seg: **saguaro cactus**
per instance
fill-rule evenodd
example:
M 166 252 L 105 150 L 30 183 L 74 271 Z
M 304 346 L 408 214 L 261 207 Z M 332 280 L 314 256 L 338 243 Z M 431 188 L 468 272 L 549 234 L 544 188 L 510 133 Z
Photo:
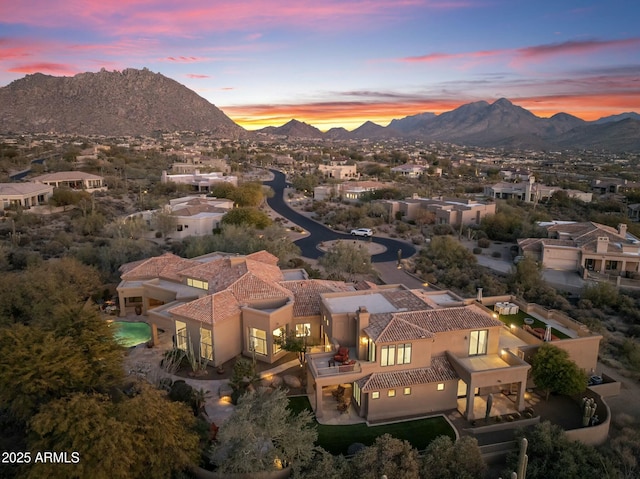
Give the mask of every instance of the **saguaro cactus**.
M 582 426 L 589 426 L 595 414 L 596 409 L 597 405 L 594 399 L 585 397 L 582 400 L 583 415 L 582 422 Z

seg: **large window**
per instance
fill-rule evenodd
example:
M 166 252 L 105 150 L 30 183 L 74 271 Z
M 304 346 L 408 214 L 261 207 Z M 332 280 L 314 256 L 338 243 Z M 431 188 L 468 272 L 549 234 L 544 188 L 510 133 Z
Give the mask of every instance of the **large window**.
M 411 364 L 411 343 L 407 343 L 405 344 L 401 344 L 397 346 L 397 364 Z
M 392 366 L 398 364 L 410 364 L 411 362 L 412 347 L 411 343 L 404 343 L 406 344 L 383 346 L 381 348 L 381 366 Z
M 310 335 L 311 327 L 311 323 L 297 323 L 299 324 L 295 324 L 295 327 L 296 337 L 307 337 Z
M 257 354 L 267 355 L 267 350 L 266 331 L 253 328 L 249 328 L 249 345 L 250 349 L 255 351 L 256 355 Z
M 469 354 L 471 356 L 479 355 L 483 355 L 487 354 L 487 348 L 488 330 L 479 330 L 475 331 L 471 331 L 470 335 Z
M 212 332 L 211 330 L 200 328 L 200 340 L 201 338 L 200 351 L 201 357 L 206 360 L 213 361 L 213 353 Z
M 185 323 L 179 321 L 175 321 L 176 333 L 175 341 L 176 343 L 176 348 L 186 351 L 188 348 L 187 332 L 187 328 Z
M 357 405 L 360 406 L 361 402 L 361 390 L 357 382 L 353 382 L 353 397 Z
M 282 341 L 284 338 L 284 329 L 282 328 L 278 328 L 274 330 L 273 330 L 272 334 L 273 338 L 273 354 L 275 354 L 281 351 L 282 347 Z
M 396 345 L 392 345 L 388 346 L 381 346 L 381 366 L 391 366 L 395 365 Z
M 376 360 L 376 343 L 369 339 L 368 344 L 368 361 L 373 362 L 377 361 Z

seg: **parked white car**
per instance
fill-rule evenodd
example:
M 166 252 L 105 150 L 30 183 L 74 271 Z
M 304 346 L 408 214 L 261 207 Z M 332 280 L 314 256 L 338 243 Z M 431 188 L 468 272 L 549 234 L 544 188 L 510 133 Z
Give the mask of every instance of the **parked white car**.
M 351 230 L 350 234 L 354 236 L 358 236 L 369 237 L 373 236 L 373 230 L 368 228 L 357 228 L 359 229 L 355 229 Z

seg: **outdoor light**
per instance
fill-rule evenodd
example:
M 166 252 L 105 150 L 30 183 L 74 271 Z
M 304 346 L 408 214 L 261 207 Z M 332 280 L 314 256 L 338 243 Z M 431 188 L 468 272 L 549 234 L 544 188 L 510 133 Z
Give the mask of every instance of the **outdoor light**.
M 511 330 L 512 329 L 516 329 L 516 325 L 512 323 L 510 325 Z
M 492 315 L 494 319 L 497 319 L 498 318 L 498 314 L 497 313 L 493 313 Z
M 502 357 L 503 356 L 506 355 L 506 350 L 502 349 L 500 353 Z

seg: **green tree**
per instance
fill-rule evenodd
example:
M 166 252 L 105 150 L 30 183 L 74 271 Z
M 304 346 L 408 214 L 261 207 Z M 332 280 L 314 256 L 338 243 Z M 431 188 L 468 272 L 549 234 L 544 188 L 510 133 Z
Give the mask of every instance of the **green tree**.
M 188 407 L 180 403 L 167 400 L 166 394 L 145 383 L 139 383 L 131 397 L 123 396 L 116 398 L 100 394 L 76 393 L 48 404 L 30 420 L 30 449 L 36 451 L 74 451 L 79 453 L 79 462 L 75 464 L 34 463 L 26 476 L 30 478 L 48 477 L 65 479 L 70 478 L 169 478 L 175 473 L 197 463 L 199 454 L 199 437 L 194 431 L 195 419 Z
M 454 442 L 447 436 L 440 436 L 429 444 L 425 453 L 422 464 L 422 478 L 427 479 L 483 479 L 486 468 L 476 439 L 469 436 L 464 436 Z
M 388 434 L 384 434 L 376 439 L 373 445 L 360 450 L 352 459 L 352 466 L 355 477 L 374 477 L 378 478 L 385 474 L 388 479 L 419 479 L 420 462 L 417 450 L 413 448 L 409 442 L 395 438 Z
M 279 389 L 271 392 L 262 391 L 250 392 L 241 397 L 235 410 L 226 422 L 221 426 L 217 436 L 217 440 L 211 451 L 211 462 L 217 466 L 217 471 L 221 473 L 244 473 L 249 474 L 261 471 L 274 470 L 274 464 L 280 463 L 284 466 L 290 466 L 297 471 L 305 467 L 313 457 L 317 431 L 313 424 L 313 419 L 309 410 L 294 414 L 288 407 L 289 403 L 285 391 Z
M 519 438 L 525 436 L 528 441 L 528 461 L 526 479 L 597 477 L 602 479 L 618 477 L 608 460 L 595 448 L 567 438 L 562 428 L 546 421 L 518 433 Z M 507 461 L 508 471 L 517 471 L 518 451 L 508 455 Z M 510 472 L 505 472 L 504 477 L 509 477 Z
M 152 222 L 153 226 L 155 230 L 160 232 L 165 237 L 172 233 L 176 231 L 177 223 L 177 218 L 169 211 L 162 209 L 153 213 Z
M 334 242 L 324 255 L 319 259 L 319 263 L 326 271 L 330 277 L 337 278 L 346 277 L 353 280 L 356 274 L 370 274 L 373 270 L 370 255 L 367 248 L 364 248 L 357 244 L 355 245 L 350 242 L 342 241 Z
M 222 224 L 227 224 L 251 226 L 255 227 L 259 229 L 263 229 L 270 225 L 272 222 L 266 213 L 252 207 L 239 207 L 231 210 L 224 215 L 221 221 Z
M 343 479 L 351 475 L 350 464 L 343 455 L 335 456 L 331 454 L 323 449 L 318 447 L 315 452 L 313 459 L 309 462 L 305 468 L 294 475 L 295 478 L 308 479 Z
M 547 401 L 551 392 L 554 392 L 565 395 L 576 395 L 586 390 L 587 380 L 586 374 L 570 359 L 569 355 L 566 351 L 555 346 L 550 343 L 543 343 L 538 349 L 532 359 L 532 366 L 531 373 L 536 386 L 545 391 Z

